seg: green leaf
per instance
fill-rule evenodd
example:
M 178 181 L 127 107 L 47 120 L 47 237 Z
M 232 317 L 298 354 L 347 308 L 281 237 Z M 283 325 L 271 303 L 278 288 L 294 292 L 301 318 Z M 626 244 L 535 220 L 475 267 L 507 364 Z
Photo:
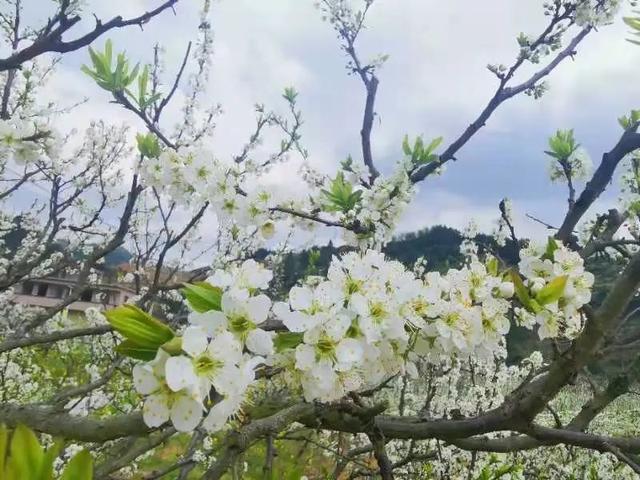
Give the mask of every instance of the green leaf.
M 285 350 L 294 348 L 303 342 L 304 332 L 279 332 L 274 339 L 274 346 L 275 350 L 279 353 Z
M 111 326 L 127 339 L 142 347 L 159 347 L 163 344 L 172 339 L 175 335 L 171 328 L 152 316 L 133 305 L 126 304 L 107 311 L 104 314 Z
M 546 305 L 554 302 L 558 300 L 563 295 L 566 285 L 569 276 L 564 275 L 555 278 L 545 285 L 536 295 L 536 301 L 541 305 Z
M 640 119 L 640 110 L 635 109 L 630 112 L 629 116 L 625 115 L 618 118 L 618 122 L 623 129 L 627 130 L 636 124 Z
M 353 191 L 353 185 L 349 182 L 345 181 L 343 172 L 339 171 L 334 179 L 331 181 L 329 190 L 323 189 L 321 191 L 329 203 L 322 207 L 327 211 L 341 211 L 345 213 L 355 208 L 355 207 L 360 200 L 362 195 L 362 191 Z
M 107 72 L 111 70 L 112 58 L 112 41 L 108 38 L 105 43 L 104 54 L 104 61 L 106 68 Z
M 120 343 L 116 348 L 116 352 L 117 352 L 127 357 L 145 361 L 150 361 L 154 359 L 157 353 L 158 347 L 143 346 L 139 345 L 131 340 L 127 339 Z
M 430 155 L 432 153 L 440 146 L 444 139 L 442 136 L 441 136 L 432 140 L 426 150 Z
M 96 52 L 89 46 L 89 52 L 92 63 L 99 77 L 105 78 L 103 77 L 111 71 L 107 65 L 106 67 L 103 57 L 100 53 Z
M 36 478 L 44 457 L 44 452 L 34 432 L 24 425 L 18 425 L 15 429 L 12 436 L 10 450 L 10 456 L 8 462 L 11 470 L 17 478 Z
M 341 162 L 341 168 L 346 171 L 352 171 L 353 160 L 351 156 L 352 155 L 348 155 L 346 159 L 342 161 Z
M 499 262 L 497 258 L 496 257 L 492 257 L 487 263 L 486 267 L 489 274 L 494 277 L 498 275 L 499 267 Z
M 413 163 L 417 163 L 421 160 L 423 152 L 423 141 L 421 136 L 418 136 L 415 141 L 412 153 L 412 161 Z
M 283 98 L 284 98 L 290 103 L 295 103 L 298 93 L 293 87 L 287 87 L 284 89 Z
M 531 297 L 527 288 L 524 284 L 520 275 L 516 270 L 512 269 L 509 272 L 514 288 L 516 296 L 523 306 L 529 311 L 533 313 L 538 313 L 540 310 L 540 305 L 533 299 Z
M 163 344 L 161 348 L 166 352 L 174 356 L 178 355 L 182 353 L 182 337 L 174 337 L 173 339 Z
M 136 64 L 131 72 L 124 81 L 124 86 L 126 87 L 133 83 L 137 77 L 139 71 L 140 65 L 138 64 L 140 63 Z
M 113 73 L 113 81 L 112 86 L 114 91 L 123 91 L 124 85 L 123 78 L 127 68 L 127 61 L 124 52 L 118 54 L 117 58 L 115 71 Z
M 409 144 L 409 139 L 408 135 L 405 135 L 402 143 L 402 147 L 403 151 L 406 156 L 411 156 L 412 154 L 412 150 Z
M 145 134 L 137 134 L 136 137 L 138 149 L 142 157 L 151 158 L 158 158 L 161 152 L 161 148 L 156 136 L 150 133 Z
M 185 284 L 181 291 L 189 304 L 194 311 L 201 313 L 213 310 L 217 311 L 221 311 L 221 306 L 222 290 L 206 282 L 198 282 L 191 284 Z
M 145 63 L 142 73 L 138 78 L 138 102 L 139 106 L 143 109 L 147 106 L 145 98 L 146 98 L 149 73 L 149 65 Z
M 93 460 L 90 454 L 87 450 L 82 450 L 75 455 L 68 463 L 59 480 L 93 480 Z
M 4 474 L 5 470 L 5 460 L 7 456 L 9 432 L 5 424 L 1 424 L 0 427 L 0 478 Z
M 554 256 L 554 252 L 559 248 L 558 242 L 552 237 L 548 237 L 548 239 L 546 249 L 544 254 L 542 258 L 545 259 L 553 260 Z
M 93 71 L 88 67 L 86 65 L 82 65 L 81 67 L 81 71 L 86 74 L 90 76 L 93 80 L 98 81 L 99 81 L 101 77 L 99 76 Z
M 553 136 L 549 138 L 548 142 L 550 149 L 549 151 L 545 151 L 545 153 L 561 161 L 565 161 L 577 150 L 579 146 L 574 137 L 574 131 L 570 129 L 568 130 L 557 130 Z
M 37 480 L 52 480 L 54 473 L 54 464 L 56 459 L 59 455 L 64 445 L 62 441 L 58 440 L 45 452 L 44 457 L 42 462 Z

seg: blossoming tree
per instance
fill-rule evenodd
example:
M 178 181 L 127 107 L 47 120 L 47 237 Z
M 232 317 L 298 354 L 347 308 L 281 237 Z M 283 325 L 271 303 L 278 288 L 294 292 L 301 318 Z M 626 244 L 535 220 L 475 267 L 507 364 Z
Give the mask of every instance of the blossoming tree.
M 0 18 L 10 54 L 0 62 L 4 85 L 1 108 L 0 212 L 1 382 L 0 422 L 75 442 L 71 450 L 91 446 L 95 479 L 133 472 L 139 459 L 174 438 L 189 438 L 186 446 L 168 467 L 144 473 L 146 479 L 163 477 L 217 479 L 236 468 L 248 449 L 264 445 L 263 475 L 269 479 L 278 467 L 277 449 L 286 442 L 312 443 L 330 458 L 333 478 L 631 478 L 640 472 L 640 436 L 633 397 L 639 339 L 633 327 L 635 298 L 640 282 L 639 191 L 640 111 L 622 112 L 620 135 L 593 171 L 572 130 L 559 130 L 549 141 L 550 179 L 567 185 L 566 216 L 546 242 L 519 240 L 512 223 L 510 202 L 500 203 L 498 241 L 516 247 L 518 260 L 512 265 L 497 252 L 465 241 L 466 264 L 444 272 L 430 271 L 428 258 L 409 267 L 386 257 L 382 250 L 421 182 L 443 172 L 449 160 L 464 160 L 464 150 L 502 104 L 521 94 L 543 98 L 547 79 L 559 64 L 578 54 L 583 39 L 619 19 L 620 0 L 549 0 L 541 6 L 548 23 L 537 36 L 519 35 L 520 53 L 510 65 L 488 65 L 498 84 L 480 114 L 453 140 L 398 139 L 398 161 L 389 173 L 377 165 L 371 143 L 383 57 L 365 61 L 356 47 L 373 1 L 320 0 L 317 7 L 335 31 L 350 73 L 363 85 L 364 99 L 360 157 L 338 162 L 331 176 L 314 171 L 302 143 L 296 90 L 284 90 L 285 116 L 257 105 L 255 131 L 233 158 L 215 157 L 208 141 L 219 106 L 202 109 L 212 50 L 209 1 L 204 2 L 197 41 L 189 44 L 174 77 L 167 80 L 162 67 L 162 49 L 156 45 L 151 65 L 135 65 L 109 41 L 89 48 L 84 72 L 145 127 L 131 144 L 126 130 L 96 121 L 73 152 L 64 144 L 74 132 L 61 132 L 59 119 L 67 109 L 43 104 L 38 92 L 56 65 L 48 54 L 82 49 L 112 29 L 144 24 L 181 6 L 170 0 L 132 19 L 97 20 L 92 32 L 67 40 L 83 13 L 79 1 L 57 1 L 46 25 L 25 27 L 21 22 L 22 0 L 11 0 Z M 308 275 L 282 296 L 274 287 L 281 250 L 258 262 L 256 253 L 276 235 L 287 239 L 301 230 L 330 228 L 342 232 L 344 245 L 324 275 Z M 131 281 L 137 295 L 124 305 L 104 311 L 89 309 L 83 319 L 65 313 L 95 279 L 105 258 L 125 243 L 133 251 Z M 70 294 L 50 309 L 28 308 L 14 301 L 19 283 L 64 271 L 75 274 Z M 295 155 L 304 161 L 299 180 L 308 186 L 303 197 L 287 197 L 262 181 L 271 168 Z M 546 348 L 515 365 L 507 364 L 508 333 L 515 327 L 531 330 Z M 605 256 L 618 263 L 620 272 L 602 299 L 591 298 L 596 277 L 588 268 L 590 259 Z M 619 207 L 600 214 L 592 208 L 619 168 L 624 170 Z M 628 353 L 608 378 L 591 374 L 591 368 L 623 351 Z M 214 246 L 199 238 L 200 223 L 214 214 L 220 227 Z M 163 115 L 178 89 L 185 91 L 179 120 Z M 283 137 L 270 154 L 257 149 L 267 129 Z

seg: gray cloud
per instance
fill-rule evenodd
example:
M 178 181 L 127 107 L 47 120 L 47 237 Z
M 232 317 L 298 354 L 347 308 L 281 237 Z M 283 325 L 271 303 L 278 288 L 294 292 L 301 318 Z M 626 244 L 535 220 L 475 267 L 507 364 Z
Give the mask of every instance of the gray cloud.
M 472 217 L 485 227 L 497 216 L 497 204 L 504 195 L 513 199 L 517 211 L 533 213 L 553 223 L 560 220 L 565 203 L 565 192 L 561 185 L 550 185 L 546 177 L 545 139 L 557 128 L 575 128 L 577 137 L 596 160 L 614 144 L 619 131 L 615 118 L 640 104 L 637 63 L 640 50 L 625 42 L 626 31 L 621 20 L 586 39 L 575 59 L 560 66 L 550 79 L 551 91 L 539 102 L 523 96 L 503 105 L 487 125 L 459 154 L 459 161 L 450 165 L 442 177 L 429 179 L 421 185 L 418 198 L 401 223 L 402 231 L 438 223 L 448 223 L 459 227 Z M 479 112 L 495 88 L 495 80 L 485 68 L 487 63 L 511 63 L 517 54 L 516 35 L 521 31 L 534 34 L 545 24 L 540 0 L 488 0 L 480 3 L 466 0 L 376 0 L 359 49 L 364 58 L 387 52 L 391 58 L 381 71 L 374 140 L 375 155 L 382 171 L 390 171 L 399 154 L 402 135 L 454 138 Z M 218 156 L 231 155 L 239 149 L 252 129 L 254 102 L 262 102 L 273 108 L 282 105 L 279 96 L 285 86 L 294 85 L 300 92 L 300 103 L 306 122 L 302 135 L 317 168 L 329 172 L 348 154 L 359 156 L 359 127 L 365 95 L 357 79 L 345 75 L 344 59 L 330 26 L 322 21 L 311 0 L 215 0 L 212 13 L 216 53 L 209 87 L 211 102 L 220 102 L 225 109 L 211 146 Z M 143 32 L 131 28 L 112 34 L 116 46 L 126 48 L 130 57 L 149 61 L 153 43 L 158 39 L 167 49 L 167 74 L 176 70 L 187 42 L 196 35 L 198 2 L 179 2 L 176 16 L 168 13 L 148 24 Z M 106 103 L 108 98 L 77 70 L 86 57 L 85 51 L 65 56 L 58 79 L 50 87 L 51 96 L 69 103 L 84 95 L 92 99 L 71 115 L 70 124 L 83 127 L 91 118 L 105 117 L 112 122 L 128 122 L 138 129 L 142 127 L 124 111 Z M 108 2 L 89 0 L 85 9 L 105 18 L 117 11 L 131 17 L 155 4 L 150 0 Z M 520 216 L 517 223 L 524 235 L 542 235 L 545 229 Z M 285 169 L 275 170 L 272 180 L 286 186 Z M 613 202 L 616 193 L 606 195 L 603 205 Z

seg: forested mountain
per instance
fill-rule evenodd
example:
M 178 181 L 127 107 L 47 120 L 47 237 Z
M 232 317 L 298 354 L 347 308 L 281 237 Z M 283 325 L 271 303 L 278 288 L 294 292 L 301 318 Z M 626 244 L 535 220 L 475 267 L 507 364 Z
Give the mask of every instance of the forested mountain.
M 421 257 L 426 258 L 429 269 L 445 272 L 449 269 L 459 267 L 465 259 L 460 252 L 460 247 L 463 240 L 463 234 L 454 228 L 438 225 L 426 229 L 401 235 L 395 238 L 386 245 L 384 251 L 389 258 L 397 260 L 410 267 Z M 326 272 L 332 256 L 339 253 L 341 249 L 330 243 L 328 245 L 316 247 L 287 254 L 278 273 L 283 291 L 289 289 L 306 274 L 315 274 L 322 275 Z M 507 242 L 506 247 L 499 247 L 491 237 L 482 234 L 477 236 L 475 240 L 482 250 L 488 250 L 495 253 L 506 263 L 510 265 L 516 261 L 517 256 L 512 242 Z M 267 252 L 262 250 L 261 256 L 265 256 Z

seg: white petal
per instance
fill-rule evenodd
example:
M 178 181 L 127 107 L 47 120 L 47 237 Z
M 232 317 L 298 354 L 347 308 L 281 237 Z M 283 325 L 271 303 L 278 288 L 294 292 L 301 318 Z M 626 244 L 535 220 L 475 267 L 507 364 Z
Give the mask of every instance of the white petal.
M 212 407 L 209 412 L 203 423 L 203 426 L 208 432 L 213 433 L 222 429 L 231 415 L 235 413 L 235 405 L 232 399 L 224 399 Z
M 227 292 L 222 295 L 221 304 L 222 310 L 226 313 L 234 312 L 242 308 L 243 304 L 245 304 L 249 297 L 249 292 L 243 289 L 241 290 L 233 290 L 233 292 Z
M 172 406 L 170 416 L 173 424 L 177 431 L 184 432 L 189 432 L 194 430 L 197 426 L 202 418 L 203 412 L 202 405 L 196 400 L 187 395 L 182 395 L 175 400 Z
M 226 329 L 227 321 L 226 317 L 223 312 L 215 311 L 207 311 L 209 312 L 202 313 L 192 312 L 189 316 L 189 322 L 194 325 L 203 327 L 208 336 L 212 337 L 222 330 Z
M 273 314 L 278 318 L 282 320 L 284 320 L 285 317 L 291 313 L 291 310 L 288 303 L 284 302 L 274 302 L 272 309 Z
M 250 298 L 246 303 L 246 307 L 251 319 L 255 324 L 259 324 L 264 322 L 267 318 L 271 305 L 271 300 L 265 294 L 261 294 Z
M 192 326 L 185 329 L 182 338 L 182 350 L 184 351 L 193 357 L 198 356 L 206 350 L 208 343 L 207 334 L 204 328 L 200 326 Z
M 313 300 L 313 295 L 312 291 L 308 288 L 304 287 L 299 287 L 295 286 L 291 288 L 289 295 L 289 301 L 292 309 L 297 310 L 305 310 L 310 308 L 312 304 Z
M 324 325 L 325 331 L 333 340 L 338 341 L 343 338 L 345 334 L 349 328 L 351 324 L 351 319 L 346 315 L 342 314 L 338 314 L 331 318 Z
M 225 331 L 214 337 L 208 348 L 209 354 L 214 358 L 230 364 L 236 364 L 240 362 L 242 358 L 242 346 L 235 336 L 230 331 Z
M 246 344 L 247 348 L 254 353 L 260 355 L 268 356 L 273 354 L 273 340 L 271 332 L 268 332 L 258 328 L 250 331 L 247 337 Z
M 314 316 L 308 315 L 304 313 L 296 311 L 297 312 L 290 312 L 285 316 L 281 317 L 285 326 L 286 326 L 289 331 L 294 332 L 304 332 L 311 329 L 316 326 L 318 322 Z
M 155 359 L 149 364 L 152 366 L 152 370 L 154 374 L 157 378 L 164 378 L 166 361 L 171 357 L 163 348 L 158 348 Z
M 169 409 L 167 404 L 168 400 L 165 394 L 156 394 L 154 395 L 150 395 L 145 401 L 143 408 L 143 418 L 146 425 L 153 428 L 158 427 L 169 420 Z
M 344 300 L 344 295 L 340 288 L 339 288 L 332 282 L 327 281 L 322 283 L 316 288 L 315 293 L 316 298 L 320 303 L 323 307 L 328 308 L 332 306 L 337 304 L 341 304 Z
M 357 313 L 364 316 L 369 314 L 369 306 L 368 301 L 362 294 L 358 293 L 354 293 L 351 297 L 349 304 L 352 309 Z
M 225 395 L 233 394 L 239 390 L 238 386 L 242 375 L 241 369 L 234 365 L 228 363 L 216 371 L 216 375 L 213 379 L 213 385 L 218 393 Z
M 361 342 L 355 339 L 349 338 L 345 338 L 336 346 L 336 357 L 339 363 L 346 367 L 347 370 L 352 364 L 360 362 L 364 355 L 364 351 Z
M 222 287 L 226 287 L 232 284 L 233 279 L 232 275 L 222 270 L 216 270 L 213 275 L 206 280 L 214 286 Z
M 296 361 L 296 368 L 303 370 L 309 370 L 313 368 L 316 364 L 315 355 L 315 351 L 313 347 L 305 344 L 300 344 L 296 349 L 295 355 Z
M 255 369 L 260 365 L 265 363 L 264 357 L 258 356 L 250 356 L 252 357 L 245 356 L 245 359 L 242 364 L 241 367 L 243 374 L 248 379 L 249 383 L 255 380 Z
M 380 327 L 373 322 L 371 318 L 367 317 L 361 317 L 359 321 L 359 325 L 368 343 L 374 343 L 378 341 L 382 338 Z
M 417 379 L 419 375 L 418 370 L 414 362 L 407 361 L 405 365 L 406 372 L 408 376 L 412 379 Z
M 166 382 L 170 389 L 174 391 L 178 391 L 184 388 L 195 388 L 198 384 L 198 379 L 194 370 L 193 364 L 191 359 L 185 356 L 176 356 L 168 359 L 166 365 Z
M 133 378 L 134 386 L 137 392 L 144 395 L 147 395 L 152 393 L 158 389 L 159 385 L 158 379 L 153 373 L 151 366 L 146 364 L 136 364 L 133 368 Z

